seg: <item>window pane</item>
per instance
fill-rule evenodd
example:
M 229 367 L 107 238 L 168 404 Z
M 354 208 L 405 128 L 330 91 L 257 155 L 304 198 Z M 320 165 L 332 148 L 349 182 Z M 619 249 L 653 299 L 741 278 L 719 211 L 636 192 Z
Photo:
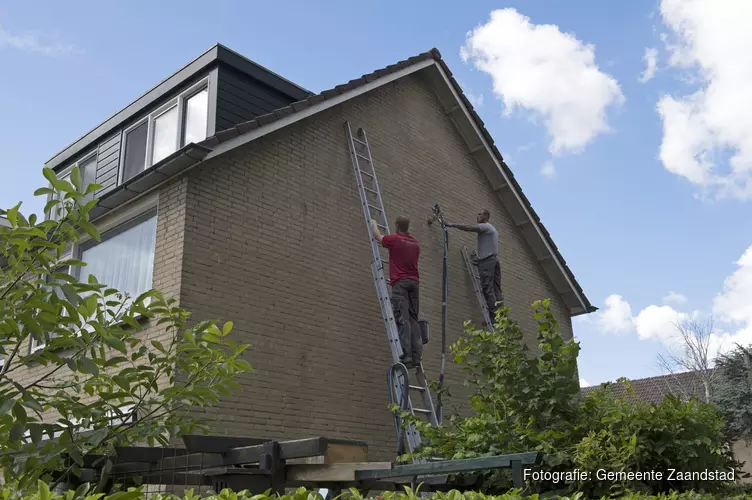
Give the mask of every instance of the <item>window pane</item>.
M 178 108 L 176 106 L 154 119 L 154 134 L 152 164 L 156 163 L 175 151 L 177 147 L 178 126 L 177 122 Z
M 79 164 L 79 167 L 82 180 L 82 185 L 84 189 L 89 185 L 95 183 L 96 177 L 96 162 L 97 156 L 93 155 Z M 91 193 L 86 199 L 88 200 L 93 199 L 94 193 Z
M 95 276 L 98 281 L 110 287 L 129 294 L 133 300 L 139 295 L 152 288 L 152 275 L 156 236 L 156 216 L 147 220 L 116 235 L 82 252 L 82 260 L 88 264 L 81 268 L 81 274 L 80 281 L 87 282 L 90 274 Z
M 125 150 L 124 169 L 123 180 L 128 180 L 143 170 L 145 161 L 148 126 L 148 122 L 145 122 L 128 132 L 125 139 L 126 143 Z
M 186 110 L 185 137 L 184 144 L 194 143 L 198 143 L 206 138 L 207 128 L 208 104 L 208 90 L 204 89 L 190 98 L 186 102 Z

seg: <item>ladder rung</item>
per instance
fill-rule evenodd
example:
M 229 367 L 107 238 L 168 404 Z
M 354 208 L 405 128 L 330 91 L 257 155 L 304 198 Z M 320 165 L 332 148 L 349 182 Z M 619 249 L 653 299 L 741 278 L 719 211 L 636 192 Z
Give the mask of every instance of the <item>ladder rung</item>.
M 425 391 L 425 387 L 410 385 L 409 384 L 409 388 L 413 390 L 420 391 Z
M 375 210 L 379 212 L 383 212 L 383 210 L 379 207 L 369 204 L 368 203 L 368 207 L 371 209 Z M 381 226 L 379 227 L 383 227 L 385 226 Z
M 360 154 L 361 153 L 356 153 L 356 156 L 366 161 L 371 162 L 371 159 Z
M 431 411 L 426 409 L 420 408 L 413 408 L 413 411 L 416 412 L 424 414 L 431 414 Z
M 362 144 L 360 145 L 366 146 L 366 144 L 365 142 L 358 139 L 354 137 L 352 137 L 352 140 L 357 143 Z
M 373 194 L 377 195 L 380 194 L 376 191 L 370 188 L 364 186 L 364 190 Z
M 374 177 L 374 174 L 372 172 L 368 172 L 361 169 L 360 171 L 362 175 L 363 174 L 364 174 L 372 178 Z

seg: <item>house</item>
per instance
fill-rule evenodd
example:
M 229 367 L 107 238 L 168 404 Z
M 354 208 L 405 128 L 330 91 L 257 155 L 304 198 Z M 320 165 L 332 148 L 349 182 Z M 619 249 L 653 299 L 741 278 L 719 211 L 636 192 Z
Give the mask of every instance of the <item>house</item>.
M 693 371 L 687 371 L 633 380 L 629 380 L 635 395 L 630 396 L 626 384 L 619 382 L 612 383 L 607 386 L 613 395 L 620 398 L 626 396 L 635 398 L 640 401 L 656 404 L 660 404 L 667 394 L 674 394 L 685 400 L 696 398 L 702 401 L 706 401 L 706 393 L 703 378 Z M 590 386 L 581 388 L 582 395 L 589 395 L 603 386 Z
M 102 184 L 94 214 L 103 242 L 85 241 L 72 250 L 101 281 L 135 295 L 152 287 L 178 299 L 198 319 L 232 319 L 237 340 L 252 344 L 248 357 L 256 371 L 240 379 L 245 391 L 227 399 L 211 413 L 217 434 L 291 438 L 321 435 L 366 441 L 372 459 L 393 458 L 397 444 L 388 405 L 386 375 L 391 358 L 371 275 L 369 237 L 361 211 L 343 125 L 346 121 L 367 131 L 389 220 L 403 214 L 412 218 L 412 231 L 421 243 L 421 310 L 433 325 L 440 324 L 443 241 L 438 228 L 425 224 L 436 202 L 453 221 L 473 221 L 478 208 L 488 207 L 501 238 L 502 286 L 507 304 L 536 343 L 535 326 L 530 307 L 535 299 L 550 298 L 564 337 L 572 338 L 571 317 L 595 311 L 444 61 L 435 49 L 315 94 L 256 64 L 218 44 L 47 161 L 46 165 L 63 178 L 78 164 L 85 179 Z M 475 246 L 473 234 L 453 233 L 450 240 L 448 342 L 455 341 L 468 318 L 480 323 L 480 311 L 460 253 L 461 245 Z M 427 345 L 423 363 L 430 378 L 439 375 L 440 347 L 434 327 L 433 340 Z M 462 393 L 462 379 L 449 362 L 446 383 L 455 396 Z M 164 333 L 153 324 L 146 333 L 156 339 Z
M 709 398 L 705 380 L 698 371 L 686 371 L 641 379 L 629 380 L 635 395 L 630 395 L 626 384 L 619 382 L 612 383 L 606 386 L 606 390 L 608 390 L 617 397 L 625 397 L 654 404 L 660 404 L 668 394 L 672 394 L 686 401 L 693 398 L 706 403 Z M 741 469 L 748 474 L 752 474 L 752 446 L 743 440 L 732 443 L 732 450 L 737 460 L 744 463 Z M 588 395 L 599 390 L 603 390 L 603 386 L 581 387 L 581 394 Z M 752 482 L 752 477 L 743 479 L 744 482 Z

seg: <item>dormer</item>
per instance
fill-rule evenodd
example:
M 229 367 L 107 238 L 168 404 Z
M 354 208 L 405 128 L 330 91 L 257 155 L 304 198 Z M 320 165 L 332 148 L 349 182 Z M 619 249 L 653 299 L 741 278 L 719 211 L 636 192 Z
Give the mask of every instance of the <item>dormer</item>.
M 59 177 L 66 178 L 74 166 L 79 165 L 85 184 L 97 182 L 102 187 L 95 195 L 101 199 L 121 185 L 123 195 L 115 193 L 107 199 L 104 209 L 111 209 L 133 197 L 132 195 L 149 187 L 145 184 L 139 186 L 138 178 L 152 184 L 159 175 L 142 175 L 151 170 L 165 173 L 183 155 L 199 155 L 203 152 L 196 144 L 216 133 L 306 98 L 312 93 L 225 47 L 217 44 L 47 161 L 45 166 L 54 170 Z

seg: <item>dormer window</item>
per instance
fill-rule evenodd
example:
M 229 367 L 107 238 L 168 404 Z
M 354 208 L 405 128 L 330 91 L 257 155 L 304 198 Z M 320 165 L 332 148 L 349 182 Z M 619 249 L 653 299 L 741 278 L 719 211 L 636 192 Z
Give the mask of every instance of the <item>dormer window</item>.
M 71 182 L 71 172 L 73 168 L 78 166 L 83 186 L 87 186 L 96 182 L 96 167 L 97 157 L 96 150 L 85 155 L 78 161 L 70 166 L 62 172 L 61 179 L 66 181 Z M 70 204 L 70 200 L 65 200 L 65 193 L 63 192 L 56 198 L 61 202 L 51 209 L 50 218 L 57 221 L 65 212 L 65 206 Z M 83 201 L 85 202 L 93 199 L 94 193 L 90 193 Z
M 125 130 L 123 140 L 122 182 L 126 181 L 165 158 L 187 144 L 200 142 L 206 138 L 208 133 L 208 82 L 205 80 L 185 91 Z

